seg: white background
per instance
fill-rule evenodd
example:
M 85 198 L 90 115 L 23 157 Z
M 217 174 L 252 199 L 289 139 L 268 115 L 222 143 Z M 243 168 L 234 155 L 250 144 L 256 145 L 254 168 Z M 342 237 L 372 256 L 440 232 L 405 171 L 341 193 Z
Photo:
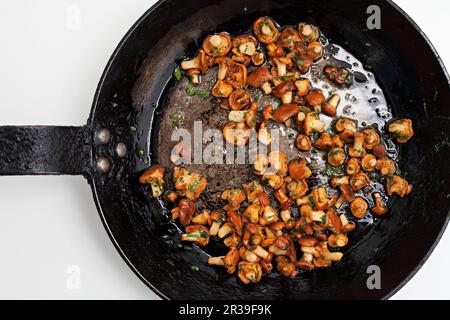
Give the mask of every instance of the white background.
M 45 125 L 82 125 L 86 121 L 97 84 L 106 63 L 117 44 L 129 28 L 155 1 L 143 0 L 8 0 L 0 1 L 0 125 L 38 124 Z M 0 298 L 41 299 L 153 299 L 158 297 L 143 285 L 121 259 L 107 236 L 99 218 L 87 183 L 80 177 L 0 177 Z M 450 268 L 450 230 L 447 230 L 442 240 L 426 264 L 418 273 L 394 298 L 399 299 L 450 299 L 448 288 L 450 281 L 447 275 Z M 447 66 L 450 66 L 450 44 L 447 25 L 450 2 L 442 0 L 425 1 L 421 0 L 396 0 L 398 4 L 417 22 L 434 44 Z M 81 273 L 81 281 L 79 290 L 71 290 L 67 288 L 68 271 L 71 265 L 79 266 Z M 80 9 L 80 24 L 70 18 L 77 14 Z

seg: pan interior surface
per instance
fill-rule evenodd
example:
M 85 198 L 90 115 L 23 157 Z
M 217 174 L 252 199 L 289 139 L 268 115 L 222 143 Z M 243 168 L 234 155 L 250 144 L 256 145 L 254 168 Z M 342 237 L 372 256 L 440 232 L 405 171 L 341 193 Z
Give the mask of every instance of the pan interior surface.
M 240 1 L 231 0 L 187 2 L 168 0 L 159 3 L 142 17 L 120 44 L 104 74 L 97 93 L 91 118 L 94 129 L 109 127 L 112 132 L 112 145 L 123 141 L 128 147 L 127 157 L 119 159 L 112 148 L 104 146 L 94 151 L 94 158 L 107 154 L 112 161 L 109 174 L 94 173 L 92 182 L 97 204 L 106 228 L 122 256 L 143 281 L 164 298 L 187 299 L 370 299 L 386 298 L 398 289 L 421 265 L 434 246 L 447 222 L 450 200 L 447 179 L 450 168 L 441 165 L 450 155 L 448 140 L 450 120 L 450 93 L 447 76 L 434 51 L 412 22 L 387 1 Z M 269 15 L 282 25 L 288 25 L 303 21 L 318 25 L 330 41 L 340 45 L 366 64 L 365 68 L 372 71 L 384 92 L 395 117 L 407 117 L 414 121 L 416 134 L 413 140 L 400 150 L 401 170 L 415 187 L 409 198 L 391 200 L 389 214 L 379 221 L 347 252 L 342 262 L 331 268 L 305 273 L 293 280 L 280 277 L 270 277 L 253 286 L 244 286 L 234 277 L 225 276 L 222 271 L 207 266 L 205 255 L 196 246 L 190 250 L 180 247 L 169 231 L 176 232 L 166 217 L 166 213 L 158 201 L 150 200 L 140 189 L 137 180 L 141 172 L 160 157 L 158 144 L 153 143 L 162 124 L 158 121 L 167 101 L 162 96 L 164 89 L 173 87 L 172 72 L 179 57 L 193 55 L 206 34 L 224 30 L 234 34 L 242 33 L 248 29 L 254 19 L 262 15 Z M 379 5 L 383 14 L 382 30 L 367 30 L 367 7 L 373 4 Z M 373 265 L 379 266 L 382 273 L 380 290 L 368 290 L 366 283 L 368 277 L 367 268 Z M 416 45 L 411 51 L 411 43 Z

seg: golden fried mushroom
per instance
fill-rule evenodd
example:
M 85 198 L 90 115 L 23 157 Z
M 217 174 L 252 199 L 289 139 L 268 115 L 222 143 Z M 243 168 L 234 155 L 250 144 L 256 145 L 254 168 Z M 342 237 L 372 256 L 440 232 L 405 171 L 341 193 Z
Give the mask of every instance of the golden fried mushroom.
M 350 206 L 350 210 L 352 214 L 355 218 L 361 219 L 362 218 L 366 215 L 368 208 L 368 204 L 366 200 L 364 198 L 360 197 L 356 197 L 351 203 Z
M 265 44 L 269 44 L 275 42 L 278 38 L 280 34 L 276 25 L 273 20 L 268 17 L 260 17 L 254 22 L 253 27 L 253 32 L 260 42 L 264 43 Z
M 334 148 L 328 152 L 327 159 L 328 163 L 331 165 L 336 167 L 341 165 L 345 162 L 346 156 L 344 150 L 340 148 Z
M 206 38 L 203 43 L 203 49 L 208 56 L 215 57 L 219 57 L 227 55 L 231 49 L 231 41 L 230 37 L 227 33 L 221 32 L 223 33 L 211 35 Z
M 412 185 L 411 185 L 404 179 L 397 175 L 392 175 L 394 176 L 388 176 L 386 180 L 386 187 L 388 196 L 395 194 L 399 195 L 402 198 L 409 194 L 412 190 Z
M 261 280 L 262 274 L 262 269 L 260 264 L 256 263 L 241 261 L 238 266 L 238 276 L 241 281 L 245 284 L 253 283 L 257 283 Z
M 391 133 L 396 139 L 398 143 L 405 143 L 410 140 L 413 136 L 414 135 L 413 124 L 411 120 L 409 119 L 401 119 L 393 121 L 389 124 L 388 129 L 389 133 Z
M 163 193 L 164 174 L 165 170 L 163 167 L 159 166 L 153 166 L 149 168 L 140 176 L 139 181 L 140 184 L 147 184 L 151 186 L 152 192 L 153 197 L 160 197 Z

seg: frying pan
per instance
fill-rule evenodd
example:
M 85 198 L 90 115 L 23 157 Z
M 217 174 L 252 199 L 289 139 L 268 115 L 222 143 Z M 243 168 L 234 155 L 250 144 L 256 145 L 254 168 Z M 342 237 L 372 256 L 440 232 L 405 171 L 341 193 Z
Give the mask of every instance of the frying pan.
M 195 1 L 165 0 L 159 2 L 143 15 L 119 44 L 102 75 L 87 124 L 81 127 L 11 126 L 0 127 L 0 175 L 55 175 L 60 174 L 83 175 L 91 186 L 99 214 L 111 239 L 126 262 L 142 281 L 163 298 L 178 299 L 375 299 L 389 298 L 413 276 L 429 256 L 439 240 L 448 222 L 450 202 L 448 181 L 450 149 L 446 144 L 450 126 L 450 93 L 448 76 L 441 61 L 429 41 L 409 17 L 391 1 L 366 0 L 279 0 L 201 0 Z M 341 45 L 367 64 L 376 76 L 384 91 L 395 117 L 407 117 L 414 120 L 416 135 L 401 151 L 401 169 L 414 186 L 413 194 L 400 201 L 395 199 L 389 203 L 390 214 L 374 223 L 372 229 L 348 249 L 342 262 L 332 268 L 305 273 L 293 280 L 275 276 L 263 279 L 258 285 L 243 286 L 237 279 L 205 264 L 206 258 L 199 249 L 185 250 L 168 245 L 163 236 L 171 230 L 161 205 L 144 194 L 137 183 L 137 178 L 155 157 L 153 139 L 157 125 L 155 115 L 165 109 L 161 95 L 172 83 L 171 75 L 177 58 L 194 54 L 200 39 L 210 32 L 225 30 L 233 34 L 246 31 L 254 19 L 262 15 L 269 15 L 282 25 L 305 21 L 318 25 L 331 41 Z M 381 8 L 383 27 L 379 30 L 367 30 L 367 7 L 374 4 Z M 372 265 L 380 266 L 381 273 L 381 289 L 369 290 L 366 283 L 368 277 L 367 268 Z

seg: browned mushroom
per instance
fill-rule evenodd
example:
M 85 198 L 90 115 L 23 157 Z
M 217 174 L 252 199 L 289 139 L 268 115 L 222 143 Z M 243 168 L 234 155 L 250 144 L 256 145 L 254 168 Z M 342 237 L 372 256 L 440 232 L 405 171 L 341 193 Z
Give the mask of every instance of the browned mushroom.
M 363 130 L 364 139 L 363 146 L 366 149 L 371 150 L 375 147 L 373 146 L 379 145 L 381 140 L 379 135 L 377 131 L 374 129 L 369 128 Z
M 211 93 L 214 97 L 223 98 L 228 98 L 231 94 L 233 91 L 233 86 L 232 86 L 224 81 L 220 80 L 218 80 L 213 87 L 211 91 Z
M 348 243 L 348 237 L 344 234 L 331 234 L 328 238 L 328 245 L 333 248 L 338 248 L 346 246 Z
M 231 45 L 232 45 L 230 37 L 227 33 L 221 32 L 223 33 L 211 35 L 206 38 L 203 43 L 203 49 L 208 56 L 215 57 L 219 57 L 227 55 L 231 49 Z
M 322 133 L 324 131 L 325 127 L 325 123 L 319 119 L 319 118 L 318 114 L 314 112 L 311 112 L 307 114 L 305 119 L 303 123 L 303 129 L 305 134 L 309 136 L 310 135 L 314 132 Z
M 327 150 L 332 148 L 333 147 L 333 143 L 330 134 L 326 132 L 323 132 L 320 137 L 318 138 L 314 144 L 315 147 L 321 150 Z
M 366 151 L 363 146 L 364 138 L 364 134 L 360 132 L 355 132 L 353 135 L 354 139 L 354 143 L 353 146 L 348 149 L 349 156 L 356 158 L 361 158 L 365 156 L 366 152 Z
M 244 146 L 247 142 L 250 137 L 250 132 L 245 123 L 242 122 L 238 123 L 233 123 L 229 122 L 231 123 L 227 123 L 223 129 L 223 135 L 228 143 L 232 145 L 239 146 Z
M 386 206 L 385 206 L 381 197 L 381 193 L 377 192 L 373 194 L 373 197 L 376 205 L 369 210 L 376 216 L 382 216 L 386 214 L 387 210 Z
M 411 120 L 409 119 L 401 119 L 393 121 L 389 124 L 388 129 L 389 133 L 391 133 L 396 139 L 398 143 L 405 143 L 410 140 L 413 136 L 414 135 L 413 124 Z
M 350 210 L 353 216 L 356 218 L 360 219 L 364 217 L 367 212 L 368 208 L 368 204 L 366 200 L 364 198 L 360 197 L 356 197 L 351 203 L 350 206 Z
M 208 211 L 206 210 L 202 210 L 202 212 L 192 218 L 192 223 L 194 224 L 201 225 L 205 225 L 209 223 L 210 219 L 210 215 Z
M 341 165 L 345 162 L 346 156 L 344 150 L 340 148 L 334 148 L 328 152 L 327 159 L 328 163 L 331 165 L 336 167 Z
M 278 38 L 280 34 L 276 25 L 273 20 L 268 17 L 260 17 L 254 22 L 253 27 L 253 32 L 260 42 L 267 44 L 275 42 Z
M 307 95 L 308 95 L 309 91 L 310 84 L 310 80 L 305 78 L 301 78 L 303 79 L 296 80 L 294 84 L 297 90 L 296 96 L 303 97 Z
M 280 98 L 283 104 L 288 104 L 292 102 L 292 94 L 295 89 L 294 82 L 293 80 L 289 80 L 281 83 L 272 90 L 272 95 L 273 95 L 278 98 Z
M 277 43 L 279 45 L 286 49 L 292 50 L 297 42 L 302 41 L 296 28 L 292 27 L 287 27 L 282 30 L 282 31 L 279 39 Z
M 397 170 L 396 163 L 392 160 L 388 158 L 382 158 L 377 161 L 375 168 L 384 176 L 389 176 L 393 175 L 396 171 Z
M 198 54 L 194 59 L 188 60 L 181 62 L 181 69 L 186 70 L 195 69 L 200 70 L 204 75 L 207 71 L 209 66 L 205 52 L 203 50 L 199 50 Z
M 257 88 L 261 88 L 264 92 L 266 94 L 270 94 L 272 91 L 272 89 L 269 82 L 273 77 L 269 70 L 265 67 L 260 67 L 251 72 L 247 77 L 247 84 L 252 87 Z
M 403 198 L 404 197 L 409 194 L 412 190 L 412 185 L 410 184 L 404 179 L 397 175 L 392 175 L 394 176 L 388 176 L 386 180 L 386 187 L 388 196 L 390 196 L 394 194 L 396 194 Z
M 183 241 L 188 241 L 193 242 L 201 246 L 206 246 L 209 242 L 210 235 L 209 234 L 208 230 L 205 226 L 199 225 L 191 225 L 186 227 L 185 232 L 181 237 L 182 242 Z
M 377 160 L 375 156 L 372 154 L 366 154 L 361 160 L 361 165 L 363 170 L 367 172 L 373 172 L 377 164 Z
M 241 281 L 245 284 L 253 283 L 257 283 L 261 280 L 262 274 L 262 270 L 261 266 L 257 263 L 253 263 L 243 261 L 239 263 L 238 268 L 238 276 Z
M 277 122 L 282 123 L 284 122 L 295 115 L 300 112 L 300 106 L 297 104 L 292 103 L 288 104 L 284 104 L 278 107 L 272 114 L 272 119 Z
M 322 57 L 324 53 L 324 49 L 322 44 L 321 43 L 317 41 L 314 41 L 310 43 L 309 42 L 307 51 L 310 57 L 311 56 L 312 57 L 314 61 L 320 60 Z
M 233 49 L 233 53 L 240 55 L 242 55 L 253 56 L 256 52 L 256 48 L 258 44 L 258 42 L 256 38 L 251 35 L 242 35 L 244 36 L 239 36 L 233 39 L 232 43 Z
M 293 180 L 298 181 L 309 178 L 310 177 L 312 173 L 310 169 L 308 168 L 307 163 L 305 159 L 297 158 L 296 159 L 292 159 L 289 163 L 288 167 L 289 175 Z
M 224 265 L 227 270 L 228 275 L 229 274 L 233 274 L 235 272 L 240 258 L 238 249 L 234 247 L 231 247 L 228 252 L 224 257 L 223 262 L 224 260 Z
M 310 43 L 317 40 L 319 38 L 320 34 L 319 29 L 315 26 L 311 24 L 301 23 L 300 23 L 298 27 L 300 38 L 305 42 Z
M 276 257 L 277 267 L 278 271 L 283 275 L 288 277 L 295 278 L 297 274 L 298 273 L 297 268 L 294 263 L 291 262 L 287 257 L 283 256 L 278 256 Z
M 175 202 L 178 198 L 178 193 L 172 190 L 168 190 L 164 192 L 163 195 L 164 200 L 168 202 Z
M 303 134 L 298 134 L 300 135 L 297 135 L 295 143 L 297 148 L 302 151 L 307 151 L 311 150 L 312 146 L 312 143 L 311 138 Z
M 345 172 L 346 174 L 351 176 L 356 174 L 360 172 L 360 169 L 361 167 L 358 159 L 354 158 L 352 158 L 348 160 L 345 166 Z
M 323 113 L 331 117 L 335 117 L 337 114 L 337 108 L 339 104 L 341 98 L 340 97 L 338 94 L 335 94 L 331 96 L 327 102 L 322 103 L 322 104 L 321 108 Z
M 246 196 L 243 190 L 238 188 L 230 188 L 223 191 L 220 198 L 223 200 L 227 201 L 228 203 L 223 209 L 227 211 L 229 210 L 234 211 L 235 211 L 239 210 L 241 203 L 245 201 L 246 200 Z
M 242 89 L 238 89 L 233 91 L 230 95 L 228 99 L 229 103 L 229 107 L 233 110 L 244 110 L 248 108 L 250 106 L 251 102 L 251 97 L 248 91 Z
M 163 193 L 164 174 L 165 170 L 163 167 L 159 166 L 153 166 L 149 168 L 140 176 L 139 181 L 140 184 L 149 184 L 152 190 L 152 193 L 153 197 L 158 197 L 162 195 Z
M 177 190 L 179 195 L 184 196 L 190 200 L 195 200 L 200 197 L 201 194 L 207 185 L 207 181 L 205 177 L 199 173 L 191 172 L 183 168 L 179 167 L 174 167 L 173 172 L 173 178 L 176 190 Z
M 358 191 L 370 184 L 371 182 L 370 178 L 363 172 L 359 172 L 351 177 L 350 181 L 350 185 L 351 187 L 354 191 Z

